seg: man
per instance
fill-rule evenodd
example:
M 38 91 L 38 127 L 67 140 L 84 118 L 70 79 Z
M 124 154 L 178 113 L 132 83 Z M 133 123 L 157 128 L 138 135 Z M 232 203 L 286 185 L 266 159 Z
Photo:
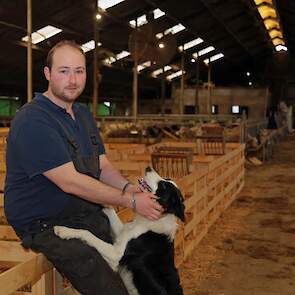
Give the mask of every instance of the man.
M 90 230 L 94 234 L 108 242 L 112 242 L 108 220 L 101 209 L 103 205 L 130 207 L 151 220 L 160 219 L 162 207 L 157 203 L 154 194 L 140 192 L 138 188 L 132 185 L 112 166 L 105 153 L 95 122 L 86 107 L 75 102 L 84 89 L 86 78 L 86 63 L 84 53 L 78 45 L 71 41 L 61 41 L 49 51 L 47 59 L 47 65 L 44 69 L 45 76 L 48 81 L 48 90 L 42 94 L 38 93 L 30 104 L 25 105 L 18 113 L 13 121 L 7 141 L 7 174 L 5 186 L 5 213 L 9 222 L 22 240 L 24 246 L 43 253 L 71 282 L 74 287 L 83 295 L 110 294 L 127 294 L 121 281 L 94 249 L 77 240 L 62 240 L 53 234 L 53 226 L 58 224 Z

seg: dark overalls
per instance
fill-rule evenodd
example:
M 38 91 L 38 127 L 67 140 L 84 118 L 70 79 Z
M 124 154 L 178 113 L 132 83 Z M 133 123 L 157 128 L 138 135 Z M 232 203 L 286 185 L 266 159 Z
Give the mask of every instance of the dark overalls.
M 55 218 L 38 220 L 30 229 L 28 232 L 16 232 L 21 237 L 23 246 L 44 254 L 53 264 L 59 272 L 63 273 L 76 289 L 83 295 L 126 295 L 128 294 L 118 274 L 113 272 L 101 255 L 93 248 L 87 245 L 78 239 L 63 240 L 55 235 L 53 231 L 53 226 L 58 225 L 62 225 L 74 228 L 86 229 L 92 232 L 96 236 L 107 242 L 112 243 L 112 238 L 110 232 L 109 220 L 102 210 L 102 206 L 89 202 L 78 197 L 72 196 L 68 206 L 59 214 Z M 33 107 L 47 113 L 53 120 L 57 121 L 68 144 L 69 151 L 74 165 L 77 171 L 81 173 L 86 174 L 96 179 L 99 179 L 100 173 L 98 149 L 95 147 L 95 153 L 91 156 L 81 156 L 79 152 L 79 147 L 71 135 L 56 118 L 49 111 L 34 101 L 24 107 Z M 92 144 L 96 146 L 98 145 L 97 139 L 87 121 L 83 119 L 83 123 L 91 139 Z

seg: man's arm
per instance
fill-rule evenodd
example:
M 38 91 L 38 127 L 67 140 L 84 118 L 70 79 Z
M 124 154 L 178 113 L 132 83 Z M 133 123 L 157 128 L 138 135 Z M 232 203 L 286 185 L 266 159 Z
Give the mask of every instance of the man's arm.
M 114 187 L 120 190 L 121 191 L 128 182 L 115 167 L 114 167 L 105 154 L 101 154 L 99 158 L 101 171 L 100 179 L 102 182 Z M 126 189 L 126 192 L 140 192 L 140 189 L 134 185 L 130 184 Z
M 118 189 L 103 183 L 87 175 L 77 172 L 72 162 L 67 163 L 47 171 L 42 174 L 55 184 L 66 193 L 72 194 L 95 203 L 126 207 L 132 207 L 132 195 L 129 191 L 122 195 L 120 190 Z M 152 194 L 148 193 L 136 193 L 136 211 L 140 214 L 145 216 L 150 219 L 158 219 L 161 215 L 162 207 L 155 201 L 156 197 Z

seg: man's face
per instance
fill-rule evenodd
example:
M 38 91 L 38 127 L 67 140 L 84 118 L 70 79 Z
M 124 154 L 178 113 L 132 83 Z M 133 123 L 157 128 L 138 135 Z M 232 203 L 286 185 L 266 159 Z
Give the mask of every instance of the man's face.
M 76 49 L 69 46 L 64 46 L 55 50 L 53 57 L 53 61 L 51 70 L 45 67 L 45 74 L 46 78 L 49 82 L 49 88 L 55 97 L 65 102 L 73 102 L 77 99 L 84 89 L 86 81 L 86 70 L 85 57 Z

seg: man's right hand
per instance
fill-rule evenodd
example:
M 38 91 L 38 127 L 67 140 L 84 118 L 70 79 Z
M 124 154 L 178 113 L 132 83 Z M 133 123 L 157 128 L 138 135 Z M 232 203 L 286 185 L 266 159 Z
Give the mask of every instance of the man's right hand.
M 156 220 L 162 217 L 163 208 L 162 207 L 157 201 L 158 197 L 151 193 L 147 192 L 141 192 L 139 193 L 135 193 L 134 197 L 136 205 L 135 204 L 135 209 L 138 214 L 142 215 L 151 220 Z

